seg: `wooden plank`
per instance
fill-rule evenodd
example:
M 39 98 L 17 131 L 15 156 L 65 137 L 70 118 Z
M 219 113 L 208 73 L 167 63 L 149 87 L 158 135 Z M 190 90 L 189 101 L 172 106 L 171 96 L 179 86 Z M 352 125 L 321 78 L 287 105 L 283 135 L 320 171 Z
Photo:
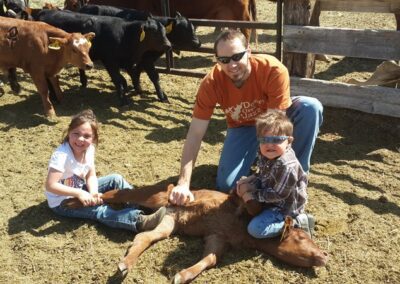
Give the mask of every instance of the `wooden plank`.
M 284 25 L 309 25 L 310 23 L 311 14 L 314 10 L 315 4 L 315 0 L 310 2 L 310 0 L 285 0 L 284 5 Z M 283 63 L 288 69 L 290 75 L 309 78 L 313 76 L 315 67 L 315 60 L 313 54 L 304 54 L 298 53 L 288 52 L 284 50 L 283 57 Z M 312 11 L 309 10 L 312 8 Z
M 303 78 L 291 77 L 291 94 L 314 97 L 319 99 L 323 105 L 327 106 L 350 109 L 361 111 L 368 113 L 377 114 L 395 117 L 400 117 L 400 89 L 375 86 L 357 86 L 343 83 L 331 82 L 319 80 Z
M 400 31 L 374 30 L 345 29 L 341 28 L 326 28 L 306 26 L 295 26 L 285 25 L 283 33 L 283 43 L 284 51 L 288 52 L 307 53 L 338 55 L 353 57 L 378 59 L 389 60 L 400 60 Z
M 388 13 L 400 13 L 400 0 L 319 0 L 321 5 L 321 11 L 338 11 L 359 12 L 365 12 Z

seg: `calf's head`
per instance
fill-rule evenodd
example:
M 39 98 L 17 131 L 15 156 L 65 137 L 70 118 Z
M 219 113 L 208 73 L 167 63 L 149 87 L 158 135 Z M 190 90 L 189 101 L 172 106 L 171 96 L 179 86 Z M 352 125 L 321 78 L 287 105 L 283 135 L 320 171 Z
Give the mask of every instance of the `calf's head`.
M 188 49 L 197 48 L 201 46 L 201 42 L 195 33 L 195 29 L 192 23 L 188 19 L 177 12 L 175 18 L 170 20 L 166 26 L 167 37 L 171 42 L 174 47 L 180 49 Z
M 49 49 L 59 49 L 61 45 L 65 49 L 64 54 L 66 62 L 70 63 L 79 68 L 84 70 L 93 68 L 93 63 L 89 56 L 89 52 L 91 45 L 91 41 L 94 37 L 96 35 L 92 32 L 83 35 L 79 33 L 72 33 L 66 38 L 49 38 L 50 42 Z
M 281 239 L 277 238 L 270 240 L 262 240 L 258 243 L 257 248 L 267 253 L 271 254 L 287 263 L 297 266 L 302 267 L 325 266 L 328 260 L 328 254 L 320 249 L 302 229 L 294 228 L 292 221 L 289 226 L 285 227 Z
M 171 44 L 166 35 L 166 30 L 164 26 L 159 22 L 153 19 L 154 18 L 150 18 L 141 25 L 140 36 L 140 43 L 145 46 L 145 49 L 148 50 L 160 51 L 164 52 L 171 49 Z

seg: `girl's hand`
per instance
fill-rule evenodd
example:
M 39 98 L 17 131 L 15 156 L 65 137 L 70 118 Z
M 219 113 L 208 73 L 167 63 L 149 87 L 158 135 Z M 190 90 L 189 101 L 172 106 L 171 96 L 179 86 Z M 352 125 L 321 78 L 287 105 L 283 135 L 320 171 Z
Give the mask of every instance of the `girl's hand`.
M 101 198 L 102 194 L 103 193 L 96 193 L 91 196 L 93 197 L 95 204 L 93 205 L 99 205 L 103 204 L 103 199 Z
M 80 192 L 78 198 L 85 208 L 86 207 L 97 205 L 95 204 L 95 200 L 94 198 L 91 194 L 84 190 L 80 190 Z

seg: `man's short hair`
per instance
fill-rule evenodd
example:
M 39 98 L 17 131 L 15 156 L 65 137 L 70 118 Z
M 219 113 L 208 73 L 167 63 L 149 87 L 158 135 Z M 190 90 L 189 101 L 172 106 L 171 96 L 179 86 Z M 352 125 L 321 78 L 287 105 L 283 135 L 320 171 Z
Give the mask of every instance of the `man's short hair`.
M 218 35 L 218 36 L 214 43 L 214 52 L 216 56 L 217 54 L 217 48 L 218 44 L 222 41 L 233 40 L 236 38 L 238 38 L 242 43 L 245 48 L 247 48 L 248 44 L 245 35 L 241 32 L 242 31 L 229 29 L 229 30 L 224 31 Z

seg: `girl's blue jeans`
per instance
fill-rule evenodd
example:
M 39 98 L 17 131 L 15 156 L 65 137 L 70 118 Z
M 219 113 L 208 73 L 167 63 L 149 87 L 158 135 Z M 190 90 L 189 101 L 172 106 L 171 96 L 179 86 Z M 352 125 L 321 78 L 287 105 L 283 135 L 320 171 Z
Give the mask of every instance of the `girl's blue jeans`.
M 251 167 L 255 160 L 259 146 L 257 139 L 255 125 L 235 128 L 228 128 L 221 155 L 217 173 L 217 188 L 221 191 L 227 192 L 235 186 L 236 182 L 240 177 L 248 175 Z M 305 172 L 309 172 L 311 156 L 322 121 L 323 108 L 321 103 L 317 99 L 309 97 L 297 96 L 299 97 L 292 97 L 292 104 L 285 112 L 294 125 L 294 141 L 292 146 L 295 152 L 297 157 Z
M 56 214 L 67 217 L 82 218 L 94 220 L 113 228 L 126 229 L 132 231 L 137 232 L 137 222 L 139 215 L 143 214 L 143 211 L 131 206 L 119 210 L 115 210 L 106 204 L 90 207 L 85 207 L 77 209 L 72 209 L 64 207 L 62 205 L 52 208 L 51 208 Z M 134 190 L 132 186 L 119 174 L 113 174 L 107 176 L 98 178 L 98 193 L 104 193 L 112 189 L 127 190 Z
M 249 234 L 255 238 L 271 238 L 280 235 L 284 225 L 284 221 L 285 217 L 278 210 L 266 209 L 264 211 L 252 219 L 248 225 L 247 229 Z

